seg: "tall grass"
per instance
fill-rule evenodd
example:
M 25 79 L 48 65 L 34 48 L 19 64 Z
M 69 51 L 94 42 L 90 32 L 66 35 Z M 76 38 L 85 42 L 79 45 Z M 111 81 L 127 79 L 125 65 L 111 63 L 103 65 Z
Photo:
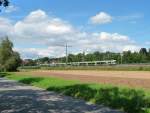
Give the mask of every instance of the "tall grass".
M 85 101 L 90 101 L 94 103 L 99 104 L 113 108 L 122 110 L 126 112 L 127 113 L 150 113 L 150 92 L 140 89 L 135 89 L 119 87 L 109 85 L 93 84 L 82 84 L 81 82 L 72 80 L 66 80 L 58 78 L 52 77 L 34 77 L 31 75 L 20 75 L 17 73 L 0 73 L 0 75 L 4 77 L 4 76 L 10 79 L 16 80 L 22 83 L 23 83 L 35 86 L 46 89 L 46 90 L 53 91 L 64 94 L 65 95 L 71 96 L 75 98 L 82 99 L 87 100 Z

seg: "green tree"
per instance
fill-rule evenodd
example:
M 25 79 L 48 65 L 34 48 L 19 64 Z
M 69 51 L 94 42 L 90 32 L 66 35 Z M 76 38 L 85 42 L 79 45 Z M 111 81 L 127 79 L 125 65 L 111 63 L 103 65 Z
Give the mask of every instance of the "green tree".
M 23 60 L 23 66 L 37 66 L 35 65 L 39 63 L 39 59 L 35 60 L 30 59 L 27 59 Z
M 36 62 L 43 63 L 49 63 L 50 62 L 49 59 L 50 61 L 49 57 L 42 57 L 44 58 L 40 58 L 36 60 Z M 28 62 L 30 60 L 31 62 L 32 65 L 32 62 L 30 58 L 29 60 L 28 58 Z
M 94 55 L 94 60 L 101 60 L 102 59 L 101 55 L 99 51 L 97 51 L 93 53 Z
M 9 4 L 9 0 L 0 0 L 0 6 L 7 7 Z
M 16 71 L 18 66 L 20 66 L 21 62 L 21 59 L 19 53 L 18 53 L 14 51 L 13 51 L 12 47 L 13 49 L 13 44 L 8 38 L 7 36 L 6 38 L 4 38 L 0 44 L 0 70 L 3 71 Z
M 148 61 L 150 64 L 150 49 L 149 47 L 148 54 Z
M 75 60 L 76 60 L 74 55 L 73 54 L 69 54 L 68 57 L 68 62 L 75 62 Z
M 148 53 L 146 48 L 141 48 L 139 52 L 141 54 L 147 55 Z
M 141 48 L 139 52 L 139 53 L 141 57 L 141 61 L 142 63 L 146 63 L 148 60 L 148 53 L 146 48 Z

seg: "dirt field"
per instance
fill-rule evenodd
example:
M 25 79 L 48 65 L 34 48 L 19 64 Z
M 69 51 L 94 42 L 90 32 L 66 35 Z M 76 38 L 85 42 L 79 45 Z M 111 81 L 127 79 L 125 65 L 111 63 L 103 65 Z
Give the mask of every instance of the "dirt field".
M 146 88 L 150 89 L 150 72 L 140 71 L 71 71 L 43 71 L 39 70 L 41 71 L 36 71 L 28 72 L 26 73 L 31 73 L 32 75 L 39 76 L 53 76 L 68 79 L 79 80 L 83 82 L 100 83 L 108 84 L 120 85 L 134 87 Z

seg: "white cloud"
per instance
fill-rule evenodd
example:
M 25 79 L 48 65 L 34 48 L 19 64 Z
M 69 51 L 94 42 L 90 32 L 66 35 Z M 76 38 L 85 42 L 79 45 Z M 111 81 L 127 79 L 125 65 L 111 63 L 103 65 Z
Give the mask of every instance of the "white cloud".
M 30 13 L 26 18 L 25 16 L 24 22 L 27 23 L 34 23 L 41 22 L 47 20 L 48 16 L 45 12 L 39 9 L 40 10 L 38 10 L 31 12 Z
M 135 45 L 126 45 L 125 47 L 124 45 L 123 51 L 128 51 L 129 50 L 133 52 L 141 50 L 140 49 L 140 47 Z
M 96 15 L 92 17 L 90 18 L 92 19 L 90 19 L 93 24 L 102 24 L 111 23 L 112 21 L 112 17 L 108 14 L 104 12 L 101 12 Z
M 14 42 L 16 50 L 20 52 L 22 57 L 25 58 L 37 58 L 39 55 L 40 57 L 47 56 L 51 57 L 49 56 L 59 57 L 65 55 L 65 47 L 61 47 L 63 46 L 67 43 L 72 46 L 69 50 L 70 53 L 76 53 L 86 51 L 90 52 L 95 51 L 111 51 L 118 52 L 120 51 L 129 49 L 136 50 L 138 47 L 134 41 L 129 37 L 128 36 L 117 33 L 99 32 L 92 33 L 88 32 L 84 32 L 78 29 L 72 25 L 68 22 L 61 19 L 61 18 L 49 16 L 42 10 L 37 10 L 32 12 L 23 19 L 16 22 L 16 23 L 12 24 L 12 22 L 8 19 L 4 18 L 0 18 L 0 35 L 3 34 L 8 34 L 11 39 Z
M 18 21 L 14 26 L 14 30 L 15 31 L 11 32 L 19 37 L 26 38 L 31 38 L 36 37 L 36 41 L 37 39 L 38 38 L 46 38 L 50 39 L 59 37 L 57 36 L 68 34 L 74 32 L 74 30 L 72 26 L 66 22 L 58 18 L 53 18 L 48 16 L 45 12 L 41 10 L 39 10 L 31 12 L 28 16 L 23 19 L 25 20 Z
M 106 51 L 110 51 L 119 52 L 125 50 L 126 50 L 126 48 L 130 46 L 132 48 L 129 48 L 130 51 L 130 49 L 134 51 L 134 50 L 138 50 L 133 48 L 135 47 L 136 48 L 140 47 L 134 42 L 136 41 L 131 40 L 131 38 L 125 35 L 122 35 L 118 33 L 112 33 L 102 32 L 98 33 L 94 33 L 88 36 L 93 38 L 89 39 L 91 40 L 84 41 L 87 43 L 83 45 L 89 45 L 86 47 L 92 49 L 89 51 L 95 50 Z
M 21 57 L 25 59 L 32 58 L 47 57 L 58 57 L 66 55 L 64 54 L 65 48 L 57 47 L 49 47 L 47 48 L 27 48 L 19 49 L 21 48 L 16 48 L 13 50 L 19 51 L 21 53 Z
M 117 33 L 113 33 L 113 34 L 105 32 L 101 32 L 100 35 L 100 39 L 103 41 L 118 41 L 116 42 L 121 41 L 127 41 L 125 42 L 129 41 L 129 37 L 124 35 L 121 35 Z
M 10 13 L 18 10 L 18 7 L 14 6 L 15 5 L 11 5 L 7 7 L 6 6 L 5 13 Z
M 7 35 L 13 28 L 13 25 L 12 25 L 10 20 L 6 18 L 0 17 L 0 38 Z

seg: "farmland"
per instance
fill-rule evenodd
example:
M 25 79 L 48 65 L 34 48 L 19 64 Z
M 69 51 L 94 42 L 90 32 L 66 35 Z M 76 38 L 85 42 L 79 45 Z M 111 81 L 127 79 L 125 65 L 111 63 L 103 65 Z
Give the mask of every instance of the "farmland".
M 148 71 L 104 71 L 86 70 L 66 70 L 68 71 L 62 70 L 36 70 L 38 71 L 21 72 L 18 73 L 23 74 L 30 74 L 34 76 L 40 76 L 53 77 L 57 77 L 70 80 L 78 80 L 87 83 L 96 83 L 111 84 L 116 85 L 129 86 L 135 88 L 143 88 L 150 89 L 150 72 Z

